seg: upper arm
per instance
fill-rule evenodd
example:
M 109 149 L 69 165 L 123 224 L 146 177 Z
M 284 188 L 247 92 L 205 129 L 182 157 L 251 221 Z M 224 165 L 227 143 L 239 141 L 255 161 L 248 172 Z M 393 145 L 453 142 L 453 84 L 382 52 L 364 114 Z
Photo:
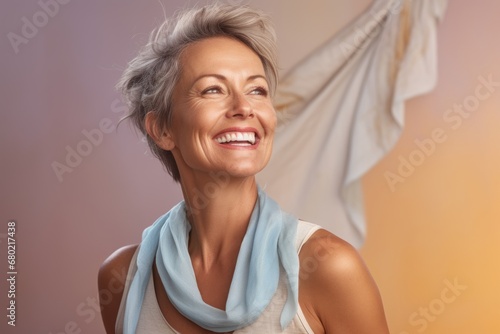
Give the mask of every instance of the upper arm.
M 301 275 L 301 283 L 307 292 L 310 308 L 323 327 L 325 333 L 360 334 L 389 334 L 381 298 L 377 287 L 365 264 L 356 250 L 352 246 L 325 230 L 317 231 L 304 246 L 300 254 L 301 266 L 304 260 L 311 262 L 311 258 L 317 265 L 309 265 L 310 269 L 315 268 L 307 276 Z
M 98 277 L 98 285 L 101 310 L 101 314 L 106 332 L 108 334 L 115 334 L 115 324 L 120 305 L 121 300 L 127 277 L 128 269 L 132 258 L 137 248 L 137 245 L 129 245 L 119 249 L 112 254 L 104 261 L 99 270 Z

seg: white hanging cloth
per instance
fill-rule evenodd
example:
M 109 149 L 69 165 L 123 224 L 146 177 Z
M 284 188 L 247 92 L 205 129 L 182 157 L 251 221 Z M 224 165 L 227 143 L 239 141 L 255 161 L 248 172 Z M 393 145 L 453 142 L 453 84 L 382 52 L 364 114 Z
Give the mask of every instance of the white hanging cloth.
M 358 247 L 362 245 L 366 233 L 361 182 L 362 176 L 391 150 L 399 138 L 404 124 L 404 102 L 413 97 L 428 92 L 435 86 L 437 71 L 437 50 L 436 35 L 437 25 L 443 16 L 446 8 L 446 0 L 375 0 L 367 10 L 325 44 L 292 69 L 281 81 L 275 99 L 275 104 L 279 120 L 272 159 L 269 164 L 258 176 L 258 180 L 268 193 L 277 200 L 284 209 L 300 218 L 320 225 Z

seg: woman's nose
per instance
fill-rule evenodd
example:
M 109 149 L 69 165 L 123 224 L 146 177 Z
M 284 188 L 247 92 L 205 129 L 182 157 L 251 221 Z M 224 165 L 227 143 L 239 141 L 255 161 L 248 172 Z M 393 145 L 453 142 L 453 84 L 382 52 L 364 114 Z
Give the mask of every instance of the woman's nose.
M 254 113 L 251 105 L 244 93 L 234 93 L 232 99 L 232 105 L 229 109 L 228 113 L 228 117 L 236 117 L 245 118 L 252 117 Z

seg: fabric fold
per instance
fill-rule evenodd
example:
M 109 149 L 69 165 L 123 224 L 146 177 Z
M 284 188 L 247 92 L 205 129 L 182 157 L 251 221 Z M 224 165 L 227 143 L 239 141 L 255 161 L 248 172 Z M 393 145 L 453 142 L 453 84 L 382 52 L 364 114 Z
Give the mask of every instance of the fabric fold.
M 437 69 L 437 48 L 436 35 L 437 25 L 443 16 L 446 8 L 446 0 L 375 0 L 369 8 L 325 44 L 297 65 L 281 80 L 275 100 L 279 121 L 272 158 L 269 164 L 258 176 L 259 181 L 270 195 L 277 199 L 285 210 L 299 217 L 317 223 L 358 247 L 362 245 L 366 233 L 361 182 L 362 176 L 388 153 L 399 139 L 404 125 L 404 102 L 410 98 L 430 91 L 436 83 Z

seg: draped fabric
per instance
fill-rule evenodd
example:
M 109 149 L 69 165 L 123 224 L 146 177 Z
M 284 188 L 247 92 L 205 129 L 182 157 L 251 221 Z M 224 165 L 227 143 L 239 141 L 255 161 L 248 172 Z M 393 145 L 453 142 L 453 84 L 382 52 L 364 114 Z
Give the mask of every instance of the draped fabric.
M 436 31 L 439 20 L 443 17 L 447 0 L 375 0 L 369 8 L 351 23 L 294 68 L 281 80 L 275 99 L 275 106 L 278 113 L 279 124 L 276 135 L 273 156 L 269 164 L 258 176 L 259 181 L 269 194 L 278 200 L 284 209 L 303 219 L 317 223 L 358 247 L 362 245 L 366 233 L 361 182 L 362 176 L 391 150 L 399 138 L 404 124 L 404 102 L 410 98 L 430 91 L 436 83 Z
M 230 332 L 250 325 L 260 316 L 272 299 L 277 289 L 280 278 L 280 267 L 284 270 L 287 280 L 287 299 L 283 307 L 280 322 L 283 330 L 292 321 L 298 309 L 298 256 L 295 247 L 295 240 L 298 222 L 296 218 L 281 210 L 278 204 L 270 198 L 259 188 L 258 198 L 238 254 L 237 261 L 226 304 L 225 310 L 221 310 L 205 303 L 197 286 L 197 282 L 188 251 L 188 243 L 191 226 L 186 216 L 185 201 L 181 202 L 144 231 L 136 261 L 137 269 L 126 297 L 126 303 L 123 329 L 125 334 L 135 334 L 148 282 L 151 276 L 153 263 L 155 260 L 159 275 L 171 302 L 181 314 L 200 326 L 214 332 Z

